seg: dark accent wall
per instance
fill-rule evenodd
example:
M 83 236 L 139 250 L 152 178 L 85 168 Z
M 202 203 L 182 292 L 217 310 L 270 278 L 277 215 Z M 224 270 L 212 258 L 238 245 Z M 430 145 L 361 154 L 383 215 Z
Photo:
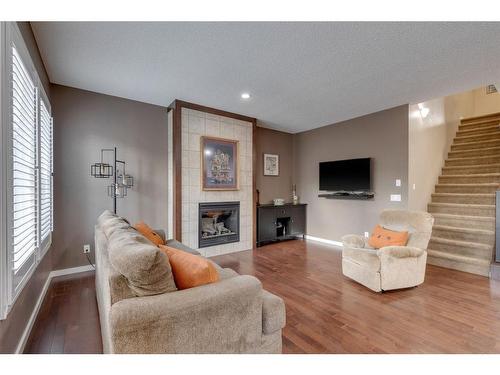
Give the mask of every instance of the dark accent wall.
M 291 202 L 293 178 L 293 139 L 294 135 L 292 134 L 260 127 L 258 125 L 256 137 L 256 184 L 257 188 L 260 192 L 260 204 L 270 203 L 275 198 L 282 198 L 289 202 Z M 275 154 L 279 154 L 279 176 L 264 176 L 263 171 L 263 153 Z
M 16 349 L 45 283 L 52 268 L 52 248 L 45 255 L 41 262 L 37 267 L 29 281 L 22 291 L 8 315 L 6 319 L 0 321 L 0 353 L 13 353 Z M 50 100 L 50 89 L 48 83 L 48 77 L 41 59 L 29 22 L 17 22 L 18 26 L 22 35 L 46 92 Z
M 112 200 L 107 194 L 107 186 L 112 183 L 112 179 L 95 179 L 90 174 L 90 165 L 99 161 L 101 148 L 118 147 L 118 158 L 126 161 L 126 171 L 134 177 L 134 187 L 130 189 L 126 198 L 118 199 L 118 214 L 128 218 L 132 224 L 142 219 L 153 227 L 166 230 L 167 226 L 167 108 L 58 85 L 51 85 L 54 126 L 54 180 L 55 208 L 53 243 L 55 260 L 53 269 L 61 269 L 85 265 L 87 261 L 82 250 L 83 244 L 90 244 L 94 248 L 94 228 L 98 216 L 106 209 L 113 210 Z M 112 162 L 108 155 L 106 161 Z
M 380 212 L 386 208 L 408 208 L 408 106 L 405 105 L 294 135 L 295 149 L 295 179 L 301 201 L 308 204 L 307 219 L 307 235 L 337 241 L 345 234 L 370 232 L 377 222 Z M 331 200 L 318 197 L 319 185 L 319 162 L 366 157 L 373 157 L 372 187 L 376 197 L 372 200 Z M 390 202 L 390 194 L 401 194 L 402 202 Z M 401 187 L 395 187 L 395 179 L 401 179 Z

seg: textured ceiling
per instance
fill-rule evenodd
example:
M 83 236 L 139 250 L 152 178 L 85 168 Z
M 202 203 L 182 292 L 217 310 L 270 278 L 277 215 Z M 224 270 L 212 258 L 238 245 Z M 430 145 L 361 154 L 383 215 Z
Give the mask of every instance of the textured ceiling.
M 500 23 L 215 23 L 37 22 L 32 25 L 51 82 L 78 88 L 159 105 L 166 106 L 176 98 L 256 117 L 269 127 L 295 133 L 407 103 L 412 103 L 467 90 L 500 80 Z M 248 101 L 240 100 L 240 93 L 249 91 L 253 97 Z

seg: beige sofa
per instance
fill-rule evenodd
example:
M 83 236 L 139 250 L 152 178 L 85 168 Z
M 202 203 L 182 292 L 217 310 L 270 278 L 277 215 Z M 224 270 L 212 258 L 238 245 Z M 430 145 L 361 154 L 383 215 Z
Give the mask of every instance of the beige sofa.
M 389 246 L 375 250 L 368 245 L 366 238 L 356 235 L 347 235 L 342 238 L 343 245 L 342 260 L 342 270 L 344 275 L 377 292 L 416 286 L 424 282 L 427 254 L 426 250 L 431 236 L 434 219 L 429 213 L 398 210 L 384 210 L 380 216 L 380 226 L 392 230 L 409 232 L 409 239 L 406 246 Z
M 176 290 L 167 256 L 137 232 L 123 219 L 115 216 L 108 211 L 101 215 L 95 228 L 96 270 L 96 288 L 104 353 L 282 353 L 282 329 L 285 325 L 285 307 L 282 299 L 262 289 L 260 281 L 254 277 L 240 275 L 230 269 L 223 269 L 216 264 L 221 280 L 215 283 L 184 290 Z M 168 245 L 192 253 L 199 254 L 176 241 L 168 241 Z

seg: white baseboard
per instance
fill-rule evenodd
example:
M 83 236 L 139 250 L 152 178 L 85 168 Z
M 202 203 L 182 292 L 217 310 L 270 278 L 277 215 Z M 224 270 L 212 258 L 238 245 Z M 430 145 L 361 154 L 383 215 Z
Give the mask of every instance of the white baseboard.
M 21 337 L 15 352 L 17 354 L 23 353 L 26 344 L 37 316 L 46 294 L 51 280 L 50 272 L 49 274 L 34 308 Z
M 91 271 L 95 269 L 89 264 L 89 265 L 82 266 L 57 270 L 52 271 L 50 274 L 50 278 L 66 275 L 84 272 Z
M 327 244 L 341 249 L 343 245 L 342 246 L 342 242 L 338 241 L 330 240 L 322 238 L 312 236 L 308 235 L 305 235 L 305 238 L 308 240 L 314 241 Z
M 63 269 L 51 271 L 48 276 L 37 301 L 35 305 L 31 315 L 24 330 L 15 352 L 17 354 L 23 353 L 26 344 L 29 337 L 35 321 L 44 300 L 50 284 L 51 280 L 55 277 L 89 271 L 94 270 L 94 268 L 90 265 L 83 266 Z

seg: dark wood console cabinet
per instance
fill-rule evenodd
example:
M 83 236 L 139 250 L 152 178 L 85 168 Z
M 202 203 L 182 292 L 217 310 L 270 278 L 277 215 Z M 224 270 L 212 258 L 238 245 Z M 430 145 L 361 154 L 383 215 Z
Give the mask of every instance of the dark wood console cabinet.
M 287 204 L 280 206 L 270 205 L 261 205 L 257 206 L 257 246 L 261 246 L 263 243 L 267 242 L 291 239 L 305 235 L 306 225 L 306 204 Z

